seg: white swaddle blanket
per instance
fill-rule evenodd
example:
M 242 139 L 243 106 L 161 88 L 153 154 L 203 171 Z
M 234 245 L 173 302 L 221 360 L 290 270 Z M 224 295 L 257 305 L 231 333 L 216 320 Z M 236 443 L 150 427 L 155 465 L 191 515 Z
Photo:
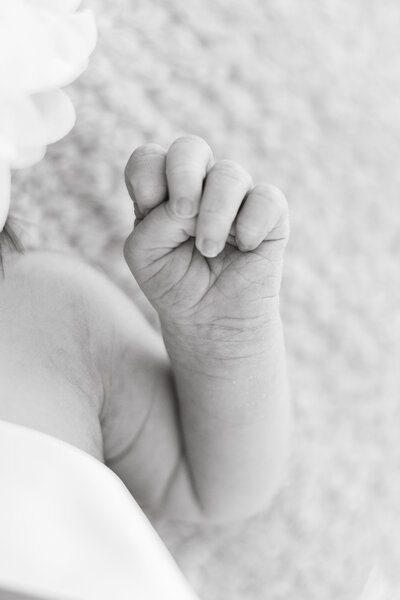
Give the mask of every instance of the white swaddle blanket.
M 111 470 L 87 453 L 53 437 L 21 426 L 0 421 L 0 598 L 14 598 L 11 592 L 47 599 L 90 600 L 195 600 L 195 596 L 168 551 L 144 514 L 122 482 Z

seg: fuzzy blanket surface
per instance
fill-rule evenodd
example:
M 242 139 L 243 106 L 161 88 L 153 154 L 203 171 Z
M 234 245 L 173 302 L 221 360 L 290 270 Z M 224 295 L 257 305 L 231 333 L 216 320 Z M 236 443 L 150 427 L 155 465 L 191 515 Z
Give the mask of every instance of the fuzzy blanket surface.
M 237 160 L 252 172 L 255 182 L 270 181 L 286 192 L 291 210 L 292 235 L 287 254 L 282 292 L 282 310 L 287 345 L 295 422 L 292 460 L 283 488 L 269 511 L 244 523 L 205 531 L 162 523 L 157 528 L 202 600 L 356 600 L 372 567 L 380 561 L 394 579 L 400 559 L 400 267 L 400 170 L 399 55 L 400 5 L 397 0 L 247 0 L 89 0 L 97 18 L 100 39 L 89 69 L 69 91 L 78 112 L 78 124 L 69 136 L 49 149 L 47 157 L 37 167 L 15 174 L 12 211 L 26 246 L 71 251 L 105 272 L 137 302 L 152 322 L 155 315 L 133 280 L 123 260 L 122 245 L 133 224 L 133 210 L 124 186 L 123 167 L 133 148 L 150 141 L 167 146 L 178 136 L 190 132 L 205 137 L 217 157 Z

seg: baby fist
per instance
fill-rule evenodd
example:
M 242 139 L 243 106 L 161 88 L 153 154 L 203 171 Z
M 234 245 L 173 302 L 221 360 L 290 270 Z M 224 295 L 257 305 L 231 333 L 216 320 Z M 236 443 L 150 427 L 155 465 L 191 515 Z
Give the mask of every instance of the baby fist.
M 282 193 L 276 188 L 268 184 L 254 186 L 250 175 L 241 165 L 229 160 L 215 161 L 211 149 L 204 140 L 196 136 L 186 136 L 176 139 L 167 151 L 157 144 L 147 144 L 136 149 L 129 160 L 125 172 L 126 185 L 134 204 L 136 217 L 134 230 L 125 243 L 124 253 L 129 266 L 142 289 L 163 319 L 184 322 L 241 320 L 243 326 L 257 315 L 263 314 L 278 296 L 281 276 L 282 258 L 289 232 L 287 203 Z

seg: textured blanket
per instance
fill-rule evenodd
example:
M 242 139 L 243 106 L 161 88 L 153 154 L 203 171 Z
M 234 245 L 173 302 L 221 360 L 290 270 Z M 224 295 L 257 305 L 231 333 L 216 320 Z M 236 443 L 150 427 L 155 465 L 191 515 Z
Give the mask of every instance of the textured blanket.
M 139 144 L 152 141 L 167 146 L 179 135 L 192 132 L 206 138 L 218 158 L 236 159 L 252 172 L 255 182 L 269 181 L 283 188 L 290 203 L 292 230 L 282 290 L 282 311 L 285 327 L 295 422 L 292 459 L 283 488 L 270 509 L 247 522 L 205 531 L 161 522 L 158 529 L 202 600 L 356 600 L 371 568 L 380 560 L 394 578 L 400 558 L 400 360 L 400 168 L 400 86 L 399 55 L 400 5 L 397 0 L 247 0 L 92 0 L 101 36 L 89 70 L 70 90 L 78 115 L 78 124 L 69 136 L 49 149 L 47 158 L 33 169 L 18 173 L 14 181 L 13 212 L 26 247 L 72 251 L 105 272 L 139 304 L 151 322 L 156 322 L 154 313 L 132 279 L 122 257 L 122 244 L 133 224 L 133 210 L 123 184 L 123 169 L 130 152 Z

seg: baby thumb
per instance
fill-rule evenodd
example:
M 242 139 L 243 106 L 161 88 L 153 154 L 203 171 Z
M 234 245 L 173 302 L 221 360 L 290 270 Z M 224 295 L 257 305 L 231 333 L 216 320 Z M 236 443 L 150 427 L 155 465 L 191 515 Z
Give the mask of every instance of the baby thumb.
M 127 264 L 136 278 L 140 270 L 155 264 L 158 260 L 165 257 L 195 234 L 196 217 L 188 218 L 180 217 L 174 214 L 170 208 L 169 202 L 163 202 L 156 207 L 141 220 L 136 220 L 132 233 L 128 237 L 124 246 L 124 254 Z

